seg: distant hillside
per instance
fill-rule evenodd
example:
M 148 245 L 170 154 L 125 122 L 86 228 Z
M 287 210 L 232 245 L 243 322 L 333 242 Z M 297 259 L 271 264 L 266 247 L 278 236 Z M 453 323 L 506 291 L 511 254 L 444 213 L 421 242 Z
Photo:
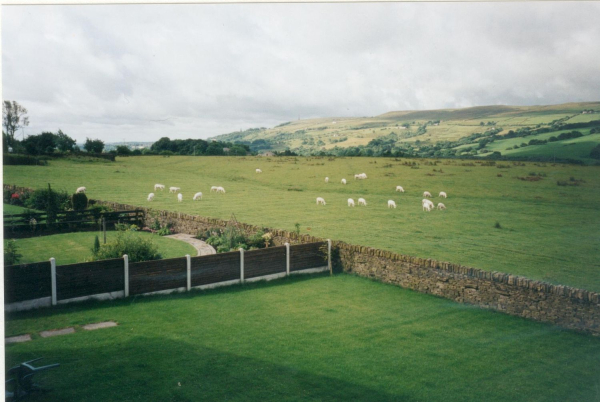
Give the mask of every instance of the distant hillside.
M 600 102 L 537 106 L 485 106 L 457 109 L 448 109 L 417 111 L 395 111 L 372 117 L 348 118 L 330 117 L 286 122 L 272 128 L 257 128 L 221 135 L 213 138 L 222 141 L 239 142 L 250 146 L 252 150 L 257 152 L 290 150 L 304 155 L 322 153 L 337 155 L 359 155 L 470 156 L 484 156 L 492 151 L 523 158 L 536 155 L 542 157 L 547 154 L 560 159 L 574 159 L 592 162 L 588 154 L 600 142 L 595 134 L 596 127 L 600 127 Z M 559 133 L 566 129 L 575 129 L 585 136 L 591 135 L 587 141 L 577 140 L 578 145 L 572 149 L 562 149 L 564 144 L 553 144 L 551 152 L 544 152 L 543 145 L 534 142 L 537 148 L 525 149 L 533 137 L 514 145 L 514 138 L 527 137 L 555 132 Z M 502 141 L 511 138 L 511 144 L 503 148 Z M 573 154 L 575 148 L 580 151 Z

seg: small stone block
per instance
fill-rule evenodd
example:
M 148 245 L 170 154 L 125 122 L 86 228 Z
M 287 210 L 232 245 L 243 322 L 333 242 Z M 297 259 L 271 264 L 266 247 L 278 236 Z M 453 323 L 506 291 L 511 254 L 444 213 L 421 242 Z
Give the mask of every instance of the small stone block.
M 31 336 L 28 334 L 24 334 L 26 335 L 15 336 L 13 337 L 5 338 L 5 344 L 16 343 L 31 341 Z
M 75 332 L 74 328 L 70 327 L 68 328 L 60 329 L 56 330 L 44 331 L 40 332 L 40 336 L 44 338 L 55 336 L 68 334 L 73 333 Z
M 91 324 L 84 325 L 82 329 L 89 330 L 96 330 L 96 329 L 112 327 L 117 326 L 117 325 L 118 324 L 113 321 L 106 321 L 108 322 L 103 322 Z

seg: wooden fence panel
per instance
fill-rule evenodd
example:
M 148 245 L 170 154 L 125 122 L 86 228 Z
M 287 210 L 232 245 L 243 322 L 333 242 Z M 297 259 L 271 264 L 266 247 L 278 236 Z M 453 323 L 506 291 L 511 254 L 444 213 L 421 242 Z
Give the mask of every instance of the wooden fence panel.
M 57 283 L 57 300 L 61 300 L 97 294 L 124 290 L 124 263 L 123 259 L 110 259 L 105 260 L 83 263 L 64 265 L 56 267 Z
M 244 274 L 245 278 L 251 278 L 284 272 L 286 272 L 286 246 L 280 246 L 264 249 L 246 251 L 244 254 Z
M 187 262 L 185 257 L 178 258 L 132 263 L 129 264 L 129 285 L 130 295 L 140 294 L 144 293 L 178 288 L 187 286 Z
M 191 286 L 197 286 L 227 281 L 231 280 L 240 279 L 240 252 L 229 252 L 226 253 L 195 257 L 191 258 Z
M 327 242 L 320 242 L 316 243 L 312 243 L 295 245 L 290 246 L 290 271 L 296 271 L 305 269 L 322 267 L 327 266 Z
M 5 304 L 30 300 L 51 296 L 51 265 L 49 261 L 36 263 L 8 266 L 4 267 L 4 300 Z

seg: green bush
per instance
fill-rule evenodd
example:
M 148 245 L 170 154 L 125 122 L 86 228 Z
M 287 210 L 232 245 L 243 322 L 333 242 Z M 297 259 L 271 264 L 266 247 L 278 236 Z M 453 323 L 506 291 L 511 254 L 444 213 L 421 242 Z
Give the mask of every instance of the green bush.
M 40 165 L 44 166 L 48 164 L 45 159 L 34 157 L 29 155 L 11 154 L 3 154 L 3 165 Z
M 49 184 L 47 189 L 38 189 L 31 193 L 28 199 L 24 202 L 24 206 L 35 210 L 44 211 L 48 211 L 49 207 L 54 213 L 65 210 L 71 206 L 71 199 L 66 191 L 56 191 L 51 189 Z
M 22 254 L 18 253 L 18 248 L 15 241 L 11 239 L 6 242 L 4 250 L 4 266 L 15 265 L 21 260 Z
M 158 251 L 158 247 L 149 239 L 143 239 L 133 231 L 119 231 L 115 240 L 99 246 L 98 250 L 92 254 L 92 261 L 108 259 L 120 258 L 127 253 L 130 262 L 135 262 L 161 259 L 162 255 Z
M 85 193 L 76 193 L 71 196 L 71 199 L 72 209 L 76 211 L 81 211 L 86 209 L 88 204 L 88 198 Z
M 211 245 L 216 249 L 217 253 L 235 251 L 241 248 L 247 250 L 262 248 L 268 247 L 272 245 L 272 237 L 271 233 L 264 233 L 264 231 L 259 231 L 252 235 L 247 235 L 237 228 L 232 226 L 222 229 L 210 230 L 198 235 L 197 237 L 205 240 L 207 244 Z

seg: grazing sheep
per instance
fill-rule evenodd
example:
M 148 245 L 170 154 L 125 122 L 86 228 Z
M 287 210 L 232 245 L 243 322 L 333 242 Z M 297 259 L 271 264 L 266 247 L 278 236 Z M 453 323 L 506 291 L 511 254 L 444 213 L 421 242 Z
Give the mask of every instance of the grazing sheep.
M 172 193 L 176 193 L 180 191 L 180 187 L 170 187 L 170 188 L 169 192 Z
M 182 193 L 178 193 L 178 202 L 182 202 L 183 201 L 183 197 Z
M 260 169 L 256 169 L 256 173 L 262 173 L 262 170 Z
M 327 177 L 325 177 L 325 183 L 328 183 L 329 182 L 329 178 Z
M 388 200 L 388 208 L 394 208 L 394 209 L 396 208 L 396 204 L 395 201 L 391 200 Z
M 438 203 L 437 208 L 439 210 L 445 210 L 446 208 L 446 206 L 442 203 Z
M 85 193 L 86 189 L 86 187 L 79 187 L 78 189 L 77 187 L 76 193 Z
M 359 207 L 360 205 L 367 206 L 366 200 L 364 198 L 360 198 L 359 197 L 358 202 Z
M 344 177 L 342 180 L 341 178 L 341 183 L 345 185 L 347 184 L 346 180 Z
M 423 199 L 422 202 L 423 211 L 427 211 L 430 212 L 434 207 L 434 206 L 433 202 L 427 199 Z
M 326 205 L 326 204 L 325 200 L 321 197 L 317 197 L 316 202 L 317 205 L 321 204 L 322 205 Z
M 219 193 L 223 193 L 223 194 L 225 193 L 225 189 L 223 187 L 219 186 L 218 188 L 217 186 L 216 192 Z
M 147 198 L 148 203 L 149 202 L 152 201 L 155 195 L 154 193 L 150 193 Z
M 218 187 L 216 186 L 212 186 L 210 190 L 211 192 L 216 191 L 217 191 Z
M 355 203 L 353 199 L 351 198 L 349 198 L 348 201 L 348 206 L 351 207 L 355 207 Z
M 359 180 L 366 179 L 367 179 L 367 175 L 364 173 L 360 173 L 362 174 L 355 174 L 354 177 L 356 179 L 361 179 Z
M 202 192 L 200 192 L 196 193 L 193 197 L 193 200 L 201 200 L 202 198 Z
M 404 193 L 405 192 L 402 186 L 396 186 L 396 192 L 400 192 Z
M 426 191 L 423 193 L 424 198 L 425 197 L 427 197 L 431 198 L 432 196 L 430 192 Z
M 439 197 L 447 198 L 447 194 L 446 193 L 442 191 L 442 192 L 439 193 Z
M 165 185 L 159 184 L 155 184 L 154 187 L 154 191 L 157 191 L 159 188 L 162 192 L 165 188 Z

